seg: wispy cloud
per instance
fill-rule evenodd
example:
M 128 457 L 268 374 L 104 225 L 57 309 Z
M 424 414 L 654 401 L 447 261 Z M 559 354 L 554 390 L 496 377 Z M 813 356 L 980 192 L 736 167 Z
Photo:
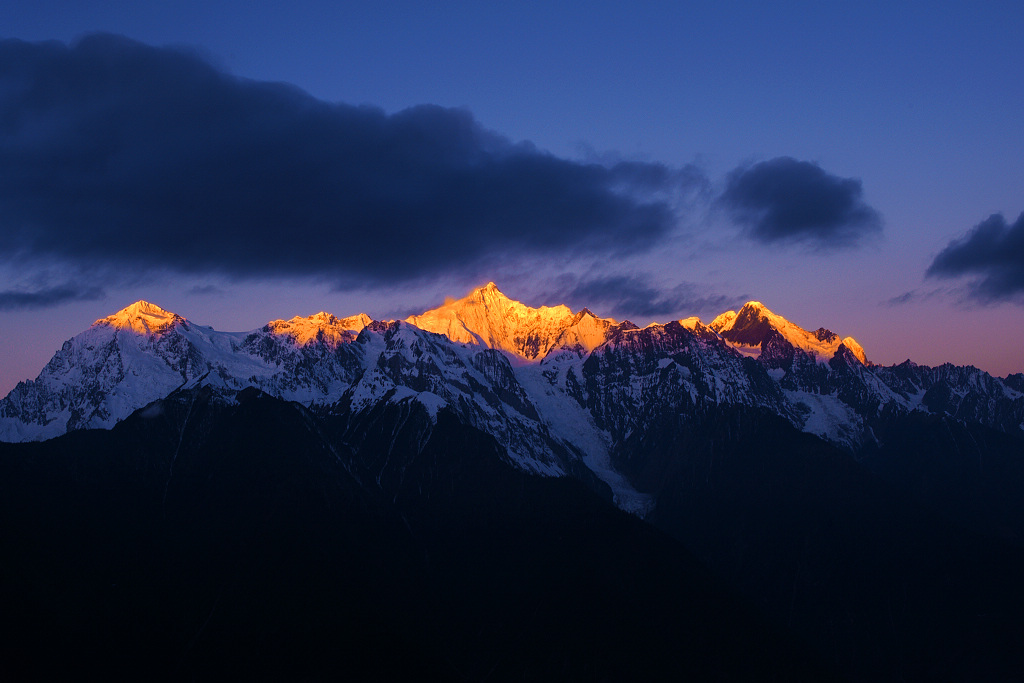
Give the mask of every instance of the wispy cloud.
M 917 288 L 890 298 L 884 301 L 879 304 L 889 307 L 896 307 L 930 300 L 940 296 L 947 296 L 952 292 L 947 288 L 937 288 L 927 289 Z

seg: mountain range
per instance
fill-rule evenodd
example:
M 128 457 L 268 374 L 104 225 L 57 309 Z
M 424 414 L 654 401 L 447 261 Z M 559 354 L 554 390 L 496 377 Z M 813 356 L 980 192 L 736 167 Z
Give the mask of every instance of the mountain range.
M 1018 435 L 1024 433 L 1024 373 L 998 379 L 970 366 L 874 365 L 853 337 L 842 338 L 823 327 L 809 333 L 754 300 L 705 324 L 695 317 L 642 328 L 563 306 L 532 308 L 507 298 L 492 282 L 461 299 L 403 321 L 375 321 L 365 314 L 342 318 L 326 313 L 275 321 L 248 333 L 220 333 L 142 300 L 94 323 L 89 329 L 67 341 L 34 381 L 22 382 L 0 402 L 0 441 L 41 440 L 82 428 L 109 428 L 133 412 L 178 389 L 204 384 L 230 392 L 251 386 L 286 400 L 324 407 L 343 401 L 361 410 L 379 400 L 420 402 L 432 412 L 445 405 L 479 426 L 514 423 L 529 432 L 544 431 L 578 456 L 598 455 L 627 432 L 642 426 L 643 413 L 669 406 L 684 412 L 704 403 L 759 406 L 785 418 L 799 429 L 855 450 L 878 442 L 873 426 L 879 419 L 919 412 L 949 416 Z M 529 470 L 564 473 L 567 463 L 549 449 L 533 450 L 511 433 L 502 438 L 519 464 Z M 622 366 L 614 379 L 600 369 L 613 362 Z M 569 423 L 559 417 L 577 413 Z
M 372 647 L 385 650 L 397 679 L 432 672 L 452 679 L 602 679 L 671 673 L 723 680 L 1011 680 L 1024 662 L 1012 644 L 1024 637 L 1024 590 L 1024 373 L 997 378 L 970 366 L 875 365 L 857 341 L 822 328 L 809 332 L 753 300 L 706 323 L 693 318 L 642 327 L 562 306 L 533 308 L 508 298 L 492 282 L 459 300 L 397 322 L 321 314 L 274 321 L 252 332 L 223 333 L 141 300 L 99 321 L 64 344 L 34 381 L 21 382 L 0 404 L 3 516 L 9 577 L 34 587 L 26 599 L 7 582 L 6 597 L 27 629 L 19 647 L 34 654 L 54 612 L 58 630 L 97 656 L 86 612 L 112 610 L 100 623 L 136 644 L 140 665 L 159 660 L 173 676 L 212 677 L 224 672 L 218 652 L 242 653 L 255 642 L 247 619 L 264 626 L 295 600 L 307 610 L 316 600 L 281 587 L 305 580 L 293 553 L 328 567 L 311 579 L 334 609 L 353 600 L 355 585 L 378 597 L 356 599 L 358 619 L 369 619 Z M 292 661 L 301 650 L 316 677 L 331 672 L 325 633 L 293 624 L 295 638 L 273 662 Z M 179 620 L 167 639 L 142 637 L 128 627 L 140 601 Z M 95 542 L 89 579 L 69 578 L 52 564 L 88 538 Z M 227 589 L 236 574 L 273 596 L 269 613 Z M 370 636 L 352 619 L 314 612 L 355 644 Z M 542 627 L 517 604 L 530 591 L 551 622 Z M 373 656 L 354 646 L 355 671 L 380 674 Z M 128 598 L 99 585 L 114 575 L 131 588 Z M 271 572 L 240 568 L 221 545 Z M 81 591 L 39 581 L 40 567 Z M 269 545 L 238 545 L 238 538 L 265 537 Z M 374 571 L 347 558 L 372 555 Z M 443 610 L 420 591 L 438 590 Z M 686 652 L 686 667 L 673 659 L 673 647 Z M 192 606 L 186 614 L 163 593 Z

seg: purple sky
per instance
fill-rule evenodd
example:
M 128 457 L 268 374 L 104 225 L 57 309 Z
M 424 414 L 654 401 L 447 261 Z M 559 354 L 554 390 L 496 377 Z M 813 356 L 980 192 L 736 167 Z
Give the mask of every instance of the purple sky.
M 513 3 L 501 9 L 478 3 L 289 3 L 268 9 L 247 3 L 40 2 L 5 9 L 0 60 L 0 396 L 37 373 L 61 343 L 98 319 L 142 297 L 218 330 L 251 330 L 272 319 L 327 311 L 387 318 L 423 311 L 489 280 L 528 305 L 563 303 L 640 324 L 696 315 L 706 320 L 751 298 L 807 328 L 825 327 L 858 339 L 873 362 L 971 363 L 998 375 L 1024 371 L 1024 169 L 1020 112 L 1024 110 L 1024 8 L 1018 3 L 693 3 Z

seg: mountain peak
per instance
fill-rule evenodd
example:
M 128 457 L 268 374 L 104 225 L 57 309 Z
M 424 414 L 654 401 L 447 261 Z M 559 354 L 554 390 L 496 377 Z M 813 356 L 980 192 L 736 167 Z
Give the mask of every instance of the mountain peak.
M 328 312 L 322 311 L 307 317 L 296 316 L 288 320 L 275 320 L 268 323 L 264 329 L 274 334 L 291 337 L 302 347 L 321 339 L 334 348 L 339 344 L 352 339 L 365 327 L 371 323 L 372 319 L 364 313 L 344 318 L 340 318 Z
M 715 317 L 708 325 L 714 331 L 719 332 L 728 327 L 734 322 L 737 316 L 737 312 L 733 310 L 729 310 Z
M 766 320 L 775 323 L 789 322 L 784 318 L 775 313 L 760 301 L 747 301 L 740 309 L 737 314 L 737 325 L 742 319 L 755 320 Z
M 111 315 L 94 322 L 94 326 L 100 325 L 112 327 L 116 329 L 129 329 L 140 334 L 152 334 L 161 332 L 169 328 L 178 322 L 184 322 L 184 318 L 157 305 L 143 300 L 139 300 Z
M 574 324 L 586 318 L 600 319 L 596 314 L 594 314 L 589 308 L 585 307 L 575 314 L 573 320 Z M 614 320 L 608 319 L 614 323 Z
M 840 345 L 844 345 L 862 364 L 867 362 L 863 348 L 850 336 L 841 340 L 836 334 L 822 327 L 813 332 L 804 329 L 781 316 L 774 313 L 759 301 L 748 301 L 738 312 L 728 311 L 715 318 L 709 326 L 731 343 L 746 347 L 758 347 L 774 332 L 780 335 L 793 346 L 808 352 L 822 360 L 827 360 L 834 356 Z
M 493 281 L 473 290 L 465 298 L 446 302 L 438 308 L 407 318 L 406 322 L 425 330 L 441 334 L 458 343 L 476 343 L 508 352 L 523 359 L 538 360 L 545 355 L 565 327 L 571 324 L 574 315 L 566 305 L 533 308 L 511 299 L 501 292 Z
M 501 291 L 492 280 L 485 285 L 473 289 L 462 301 L 470 300 L 482 302 L 495 303 L 514 302 L 510 298 Z

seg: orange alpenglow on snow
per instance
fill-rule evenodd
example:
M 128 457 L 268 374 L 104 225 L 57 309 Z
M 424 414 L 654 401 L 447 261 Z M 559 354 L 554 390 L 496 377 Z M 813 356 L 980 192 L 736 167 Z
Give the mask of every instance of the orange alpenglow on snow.
M 862 364 L 867 364 L 865 352 L 858 342 L 852 336 L 841 339 L 831 331 L 821 328 L 814 332 L 807 331 L 773 312 L 757 301 L 749 301 L 738 311 L 726 311 L 711 321 L 708 326 L 741 350 L 752 351 L 760 346 L 770 331 L 774 330 L 795 347 L 808 352 L 822 360 L 831 359 L 843 344 Z
M 128 329 L 140 334 L 152 334 L 161 332 L 180 322 L 184 322 L 184 318 L 146 301 L 140 300 L 111 315 L 93 322 L 94 326 L 102 325 L 112 327 L 116 329 Z
M 575 314 L 565 305 L 550 307 L 531 308 L 505 295 L 491 282 L 456 301 L 449 301 L 435 309 L 407 318 L 406 322 L 428 331 L 439 333 L 458 343 L 473 343 L 504 351 L 525 360 L 540 360 L 553 348 L 578 348 L 587 353 L 605 341 L 609 329 L 618 324 L 615 320 L 595 317 L 587 308 Z
M 344 318 L 339 318 L 327 312 L 320 312 L 307 317 L 296 316 L 288 320 L 275 320 L 268 323 L 266 329 L 271 333 L 289 337 L 302 346 L 321 340 L 334 347 L 351 340 L 373 320 L 364 313 Z

